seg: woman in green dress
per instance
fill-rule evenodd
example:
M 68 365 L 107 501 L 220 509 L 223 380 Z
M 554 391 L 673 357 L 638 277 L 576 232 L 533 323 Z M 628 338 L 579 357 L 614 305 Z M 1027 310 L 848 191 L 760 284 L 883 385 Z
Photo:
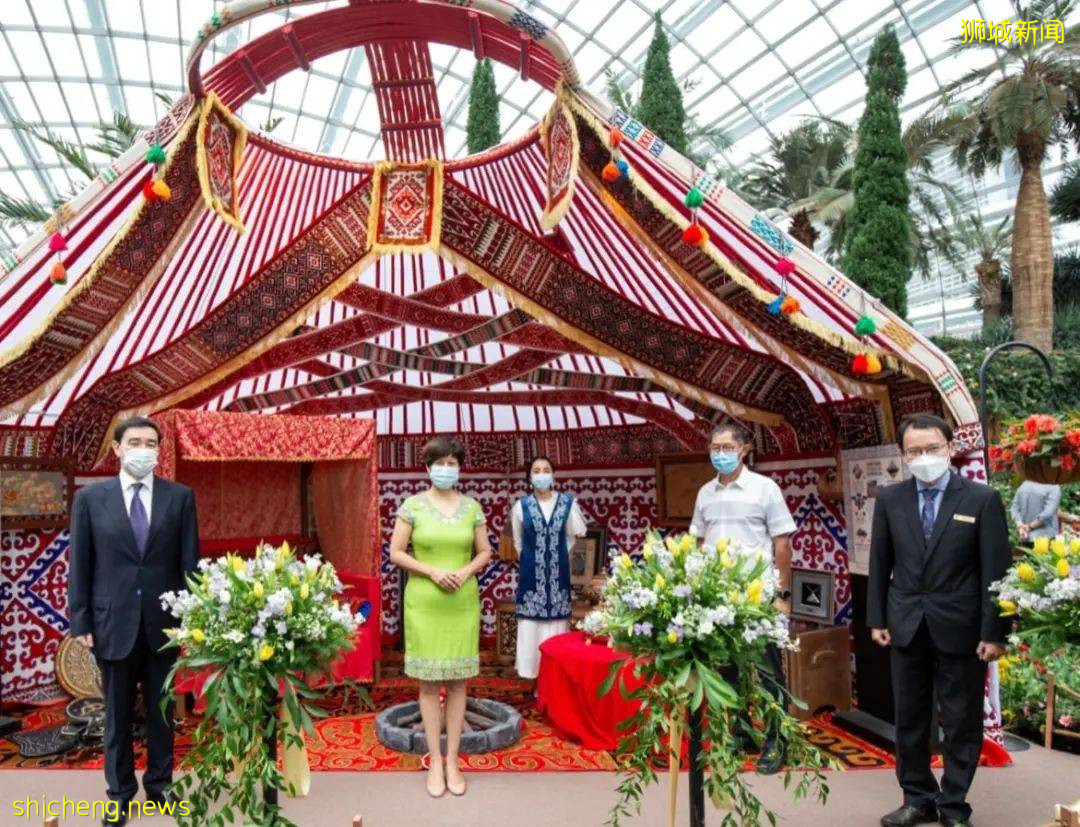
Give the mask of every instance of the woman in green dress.
M 453 795 L 464 795 L 466 786 L 457 761 L 466 704 L 466 679 L 479 673 L 480 603 L 477 576 L 492 558 L 484 515 L 478 502 L 455 490 L 465 453 L 457 440 L 439 436 L 428 442 L 422 453 L 432 485 L 424 492 L 405 499 L 399 509 L 391 542 L 391 561 L 409 573 L 404 599 L 405 674 L 420 680 L 419 703 L 430 756 L 427 790 L 434 797 L 440 797 L 448 788 Z M 441 722 L 439 692 L 446 687 L 446 753 L 445 770 L 440 748 Z M 407 551 L 411 540 L 413 554 Z

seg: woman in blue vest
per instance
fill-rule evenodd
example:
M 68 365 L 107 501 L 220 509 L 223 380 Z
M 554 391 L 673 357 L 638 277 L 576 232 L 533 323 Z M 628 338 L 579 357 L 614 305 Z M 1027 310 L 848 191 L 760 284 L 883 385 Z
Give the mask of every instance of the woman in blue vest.
M 586 523 L 576 500 L 570 494 L 554 492 L 552 464 L 546 456 L 537 456 L 530 465 L 529 478 L 532 492 L 513 505 L 511 520 L 514 543 L 519 556 L 519 579 L 516 597 L 518 622 L 516 669 L 522 678 L 536 679 L 539 668 L 539 645 L 549 638 L 569 631 L 571 613 L 569 544 L 586 533 Z

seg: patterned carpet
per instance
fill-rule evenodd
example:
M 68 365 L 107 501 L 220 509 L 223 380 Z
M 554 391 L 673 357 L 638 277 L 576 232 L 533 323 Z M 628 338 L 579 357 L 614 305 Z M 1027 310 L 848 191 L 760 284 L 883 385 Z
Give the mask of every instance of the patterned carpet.
M 537 712 L 529 682 L 501 675 L 488 675 L 470 681 L 469 693 L 511 704 L 521 712 L 524 724 L 522 738 L 511 748 L 484 755 L 462 756 L 463 768 L 470 771 L 529 772 L 556 771 L 614 771 L 617 763 L 607 751 L 585 749 L 558 734 Z M 309 759 L 313 771 L 408 771 L 422 768 L 421 756 L 394 752 L 380 744 L 375 735 L 374 713 L 364 710 L 357 697 L 343 691 L 334 691 L 323 702 L 331 716 L 315 723 L 315 735 L 307 740 Z M 812 743 L 838 760 L 845 769 L 894 767 L 891 754 L 836 727 L 825 717 L 810 721 Z M 101 753 L 83 750 L 39 758 L 22 758 L 15 743 L 0 738 L 0 769 L 101 769 L 103 761 Z M 23 732 L 44 732 L 65 723 L 63 703 L 7 711 L 23 718 Z M 392 674 L 384 677 L 371 693 L 377 708 L 415 698 L 415 682 Z M 182 760 L 191 728 L 185 727 L 177 739 L 177 751 Z M 143 767 L 146 758 L 141 744 L 137 744 L 137 765 Z

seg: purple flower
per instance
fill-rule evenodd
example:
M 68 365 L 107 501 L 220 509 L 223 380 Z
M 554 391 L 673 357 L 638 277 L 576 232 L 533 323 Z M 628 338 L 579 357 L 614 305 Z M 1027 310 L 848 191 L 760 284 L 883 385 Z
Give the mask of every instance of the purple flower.
M 682 626 L 672 623 L 667 628 L 667 633 L 670 639 L 673 634 L 678 641 L 682 641 L 684 635 L 684 631 Z
M 635 623 L 633 626 L 633 635 L 638 636 L 651 637 L 653 630 L 653 626 L 650 622 L 646 621 L 641 623 Z
M 692 592 L 691 586 L 687 584 L 680 584 L 673 589 L 673 594 L 677 597 L 687 599 L 691 596 Z

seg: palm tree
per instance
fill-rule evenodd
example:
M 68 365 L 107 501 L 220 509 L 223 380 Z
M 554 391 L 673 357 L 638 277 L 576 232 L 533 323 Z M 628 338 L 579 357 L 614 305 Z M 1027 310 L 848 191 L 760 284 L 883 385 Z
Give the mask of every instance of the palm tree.
M 977 277 L 978 302 L 982 312 L 982 322 L 984 329 L 1000 320 L 1002 309 L 1002 292 L 1003 278 L 1006 274 L 1001 258 L 1010 250 L 1012 243 L 1012 218 L 1007 213 L 996 225 L 987 225 L 980 214 L 973 213 L 966 217 L 962 217 L 953 225 L 958 243 L 967 250 L 980 256 L 974 267 Z
M 1074 222 L 1080 220 L 1080 162 L 1074 161 L 1065 168 L 1061 178 L 1051 193 L 1049 203 L 1051 216 L 1063 222 Z
M 1011 266 L 1014 291 L 1013 316 L 1015 337 L 1049 350 L 1053 343 L 1054 301 L 1052 288 L 1053 254 L 1049 208 L 1040 170 L 1049 146 L 1074 141 L 1080 148 L 1080 26 L 1065 27 L 1062 43 L 1032 36 L 1022 42 L 955 44 L 954 51 L 964 48 L 985 48 L 993 51 L 993 58 L 986 66 L 972 71 L 944 89 L 947 95 L 961 93 L 967 96 L 959 110 L 964 122 L 956 134 L 954 156 L 959 165 L 981 179 L 988 168 L 1000 166 L 1006 153 L 1014 154 L 1021 173 L 1015 208 Z M 1031 24 L 1039 32 L 1041 20 L 1066 20 L 1075 10 L 1076 0 L 1038 0 L 1017 8 L 1016 20 Z

